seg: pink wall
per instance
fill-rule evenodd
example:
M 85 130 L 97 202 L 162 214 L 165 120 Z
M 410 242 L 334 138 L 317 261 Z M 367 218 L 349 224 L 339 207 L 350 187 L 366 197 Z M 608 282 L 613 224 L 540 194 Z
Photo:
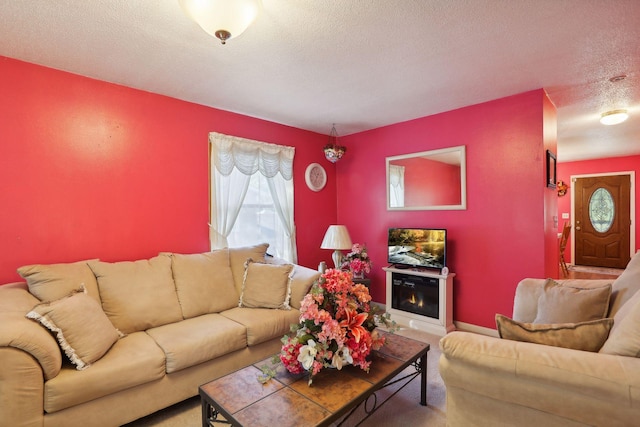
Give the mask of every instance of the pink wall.
M 557 278 L 559 273 L 558 252 L 558 244 L 557 235 L 558 231 L 557 202 L 557 193 L 555 189 L 544 188 L 543 194 L 544 222 L 544 240 L 546 249 L 544 253 L 545 270 L 544 277 Z M 546 149 L 557 155 L 557 118 L 555 106 L 550 101 L 547 96 L 544 96 L 542 101 L 543 117 L 542 123 L 543 129 L 543 142 L 545 153 L 540 181 L 547 184 Z
M 557 211 L 554 191 L 546 188 L 544 175 L 545 145 L 553 148 L 553 132 L 545 137 L 543 121 L 550 120 L 554 123 L 553 111 L 549 109 L 544 91 L 537 90 L 518 95 L 352 135 L 341 139 L 348 147 L 347 155 L 337 164 L 338 198 L 338 221 L 348 226 L 353 242 L 367 243 L 374 265 L 372 276 L 372 293 L 375 301 L 384 301 L 384 273 L 381 268 L 386 266 L 386 236 L 388 227 L 442 227 L 448 229 L 448 263 L 451 271 L 457 274 L 454 280 L 454 320 L 492 328 L 496 312 L 511 315 L 515 285 L 524 277 L 545 277 L 549 269 L 547 258 L 557 256 L 557 241 L 549 242 L 547 229 Z M 466 144 L 467 154 L 467 211 L 386 211 L 385 157 L 398 155 Z
M 571 187 L 571 176 L 576 175 L 603 174 L 614 172 L 635 172 L 635 177 L 636 181 L 632 183 L 632 190 L 635 189 L 635 195 L 636 201 L 635 206 L 636 218 L 631 220 L 635 223 L 636 243 L 635 251 L 640 250 L 640 225 L 638 224 L 637 217 L 640 210 L 640 191 L 638 188 L 638 178 L 640 174 L 640 156 L 631 156 L 608 158 L 593 160 L 570 162 L 562 162 L 558 163 L 558 179 L 564 181 Z M 566 195 L 562 197 L 558 197 L 558 217 L 561 225 L 566 221 L 571 222 L 571 188 L 569 188 Z M 571 252 L 572 240 L 566 245 L 565 258 L 568 262 L 571 258 Z M 569 213 L 569 219 L 562 219 L 562 213 Z
M 15 268 L 30 263 L 65 262 L 94 257 L 109 261 L 151 257 L 161 251 L 196 252 L 208 250 L 208 132 L 213 131 L 296 147 L 294 166 L 296 220 L 298 232 L 299 263 L 315 267 L 327 254 L 318 248 L 327 226 L 336 220 L 336 168 L 323 158 L 322 147 L 326 142 L 326 136 L 50 69 L 6 58 L 0 57 L 0 127 L 2 134 L 0 164 L 0 283 L 19 280 Z M 319 193 L 309 191 L 304 182 L 305 167 L 312 162 L 322 162 L 328 173 L 328 186 Z
M 550 114 L 544 92 L 539 90 L 340 138 L 350 151 L 335 167 L 323 159 L 322 150 L 326 136 L 0 57 L 0 128 L 3 132 L 0 174 L 0 242 L 0 283 L 19 280 L 15 270 L 23 264 L 63 262 L 95 257 L 108 261 L 150 257 L 161 251 L 196 252 L 208 250 L 207 134 L 213 131 L 297 147 L 294 167 L 296 216 L 299 262 L 315 268 L 320 260 L 330 261 L 330 252 L 318 249 L 327 225 L 336 222 L 347 224 L 354 241 L 368 243 L 375 266 L 372 287 L 373 299 L 384 303 L 383 267 L 386 261 L 386 233 L 388 226 L 448 227 L 450 269 L 456 273 L 454 319 L 493 328 L 495 313 L 511 314 L 515 284 L 525 276 L 545 277 L 550 250 L 548 243 L 548 211 L 557 212 L 544 187 L 544 147 L 553 142 L 543 132 Z M 458 145 L 467 145 L 468 210 L 393 212 L 386 211 L 385 157 Z M 328 187 L 315 194 L 304 185 L 304 170 L 310 162 L 320 162 L 328 172 Z
M 418 157 L 409 159 L 393 160 L 394 164 L 405 167 L 404 179 L 405 187 L 404 198 L 405 206 L 450 205 L 457 205 L 461 204 L 460 195 L 460 167 Z M 430 186 L 428 191 L 419 191 L 423 182 L 438 182 L 439 185 Z

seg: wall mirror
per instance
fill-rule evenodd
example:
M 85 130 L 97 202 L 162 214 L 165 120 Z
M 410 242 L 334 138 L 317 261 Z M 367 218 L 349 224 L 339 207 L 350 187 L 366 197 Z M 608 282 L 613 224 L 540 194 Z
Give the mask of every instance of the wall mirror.
M 386 158 L 387 210 L 466 210 L 466 154 L 465 145 L 447 148 L 395 156 Z

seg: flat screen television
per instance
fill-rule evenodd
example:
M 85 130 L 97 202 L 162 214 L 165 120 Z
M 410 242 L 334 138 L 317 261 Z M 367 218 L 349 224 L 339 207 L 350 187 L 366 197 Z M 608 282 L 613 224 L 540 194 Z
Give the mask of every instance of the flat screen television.
M 405 267 L 432 268 L 441 269 L 446 266 L 446 257 L 447 233 L 446 229 L 420 228 L 390 228 L 388 231 L 388 262 L 400 268 Z

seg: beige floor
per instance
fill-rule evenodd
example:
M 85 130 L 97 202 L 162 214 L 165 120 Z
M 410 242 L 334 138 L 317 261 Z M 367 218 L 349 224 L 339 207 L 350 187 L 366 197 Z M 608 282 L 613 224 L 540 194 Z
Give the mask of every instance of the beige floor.
M 438 371 L 438 362 L 440 355 L 438 344 L 440 337 L 411 329 L 403 329 L 397 333 L 408 337 L 430 343 L 431 349 L 428 354 L 428 374 L 427 397 L 428 403 L 426 407 L 419 405 L 420 389 L 420 383 L 418 378 L 413 381 L 384 404 L 367 420 L 361 426 L 410 427 L 444 427 L 446 423 L 446 413 L 445 388 Z M 129 427 L 196 427 L 201 425 L 200 400 L 196 397 L 126 425 Z M 345 427 L 352 427 L 363 417 L 364 413 L 361 407 L 354 416 L 341 425 Z M 396 390 L 392 387 L 378 392 L 378 402 L 382 401 L 387 396 Z

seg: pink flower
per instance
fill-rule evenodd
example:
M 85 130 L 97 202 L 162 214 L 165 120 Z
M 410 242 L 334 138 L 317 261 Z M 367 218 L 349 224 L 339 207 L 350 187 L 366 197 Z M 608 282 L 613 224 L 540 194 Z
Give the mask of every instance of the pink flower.
M 374 318 L 370 305 L 371 298 L 367 286 L 353 283 L 351 272 L 331 269 L 326 271 L 312 287 L 301 303 L 299 324 L 292 326 L 293 335 L 284 337 L 282 350 L 279 356 L 285 367 L 292 373 L 309 372 L 309 385 L 313 377 L 325 367 L 332 366 L 340 368 L 349 364 L 368 370 L 371 362 L 366 359 L 373 349 L 379 349 L 385 342 L 374 330 L 375 326 Z M 350 261 L 364 269 L 370 267 L 370 262 L 359 258 L 354 258 Z M 366 257 L 366 251 L 364 247 L 354 245 L 354 252 Z
M 371 261 L 367 253 L 366 246 L 357 243 L 352 246 L 352 250 L 346 255 L 340 268 L 343 270 L 349 270 L 357 274 L 364 273 L 369 273 L 371 269 Z
M 281 361 L 288 371 L 294 374 L 299 374 L 303 372 L 303 368 L 301 363 L 297 360 L 299 355 L 300 349 L 303 345 L 297 342 L 293 343 L 289 342 L 283 346 L 279 357 Z

